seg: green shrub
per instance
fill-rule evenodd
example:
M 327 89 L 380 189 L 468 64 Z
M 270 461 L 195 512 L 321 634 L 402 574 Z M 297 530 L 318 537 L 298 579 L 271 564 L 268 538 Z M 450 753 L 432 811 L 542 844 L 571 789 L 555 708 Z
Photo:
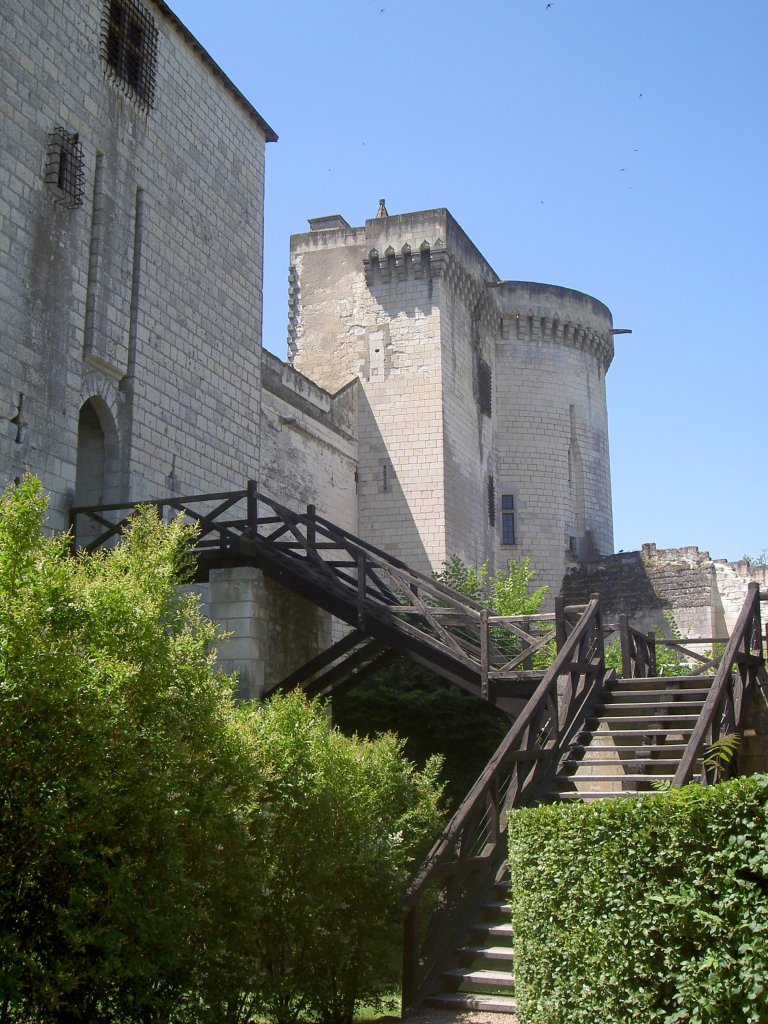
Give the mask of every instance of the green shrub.
M 260 893 L 254 902 L 247 953 L 252 957 L 259 1009 L 278 1022 L 295 1021 L 304 1010 L 327 1024 L 349 1024 L 357 1000 L 370 1001 L 390 991 L 399 978 L 400 913 L 402 893 L 417 858 L 434 839 L 442 820 L 440 810 L 439 759 L 431 759 L 422 771 L 403 758 L 400 742 L 391 733 L 372 741 L 349 738 L 330 728 L 325 710 L 298 693 L 272 699 L 248 716 L 247 726 L 262 787 L 252 809 L 254 827 L 249 857 Z
M 753 776 L 705 788 L 697 785 L 636 799 L 604 800 L 590 804 L 554 805 L 516 811 L 510 815 L 509 830 L 518 999 L 525 1024 L 727 1024 L 757 1024 L 768 1020 L 768 776 Z
M 190 532 L 177 522 L 164 526 L 152 509 L 139 510 L 123 543 L 108 551 L 71 559 L 66 537 L 44 535 L 45 498 L 38 481 L 27 478 L 0 497 L 0 1024 L 158 1024 L 240 1024 L 266 1008 L 278 1020 L 292 1020 L 302 1007 L 333 1024 L 350 1021 L 356 996 L 371 997 L 391 988 L 402 892 L 413 863 L 441 825 L 437 760 L 419 771 L 403 758 L 399 742 L 391 735 L 372 742 L 348 739 L 331 729 L 324 711 L 295 694 L 261 708 L 234 705 L 231 680 L 214 668 L 217 628 L 201 616 L 196 599 L 178 591 L 189 565 Z
M 239 871 L 249 838 L 240 811 L 251 791 L 246 745 L 233 727 L 231 681 L 213 668 L 215 627 L 201 617 L 195 599 L 178 594 L 175 585 L 186 569 L 189 532 L 176 523 L 165 527 L 150 509 L 138 514 L 124 543 L 107 553 L 70 559 L 66 537 L 44 537 L 45 497 L 37 480 L 29 478 L 0 497 L 0 1019 L 45 1022 L 175 1019 L 189 1003 L 189 993 L 224 987 L 240 919 L 230 895 L 245 882 Z

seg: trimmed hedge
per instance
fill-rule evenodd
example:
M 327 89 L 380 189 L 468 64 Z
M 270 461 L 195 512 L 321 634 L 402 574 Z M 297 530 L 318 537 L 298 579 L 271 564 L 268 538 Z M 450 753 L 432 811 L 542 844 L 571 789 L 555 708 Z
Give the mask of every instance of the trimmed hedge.
M 524 1024 L 678 1024 L 759 1024 L 768 1021 L 768 775 L 741 778 L 707 788 L 696 785 L 640 798 L 514 810 L 509 820 L 512 917 L 516 938 L 517 999 Z

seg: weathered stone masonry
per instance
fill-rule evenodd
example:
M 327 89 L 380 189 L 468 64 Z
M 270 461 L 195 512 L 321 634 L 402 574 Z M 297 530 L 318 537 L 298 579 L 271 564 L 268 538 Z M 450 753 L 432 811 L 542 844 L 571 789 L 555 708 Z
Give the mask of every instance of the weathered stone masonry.
M 66 0 L 54 5 L 21 0 L 1 6 L 3 61 L 0 82 L 3 145 L 0 154 L 3 334 L 0 348 L 0 464 L 4 478 L 18 476 L 26 466 L 42 477 L 52 496 L 52 526 L 65 527 L 71 503 L 231 488 L 258 471 L 264 145 L 277 137 L 164 4 Z M 57 128 L 78 141 L 82 192 L 69 205 L 56 179 L 64 168 L 57 147 Z M 109 46 L 124 57 L 125 39 L 114 41 L 114 14 L 143 20 L 136 30 L 147 49 L 136 56 L 137 66 L 121 64 Z M 142 74 L 152 88 L 143 95 Z

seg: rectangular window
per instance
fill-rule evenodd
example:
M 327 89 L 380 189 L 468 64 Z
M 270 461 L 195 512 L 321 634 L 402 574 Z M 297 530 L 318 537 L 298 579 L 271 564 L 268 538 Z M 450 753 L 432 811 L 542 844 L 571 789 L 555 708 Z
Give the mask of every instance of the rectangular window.
M 501 499 L 502 533 L 502 544 L 507 545 L 516 545 L 516 540 L 515 519 L 514 496 L 510 494 L 502 494 Z
M 495 486 L 494 477 L 490 474 L 488 478 L 487 497 L 489 523 L 491 527 L 495 527 L 496 523 L 496 509 Z
M 102 44 L 102 54 L 113 80 L 122 84 L 127 92 L 146 110 L 154 105 L 158 33 L 151 15 L 135 0 L 106 0 L 105 23 Z

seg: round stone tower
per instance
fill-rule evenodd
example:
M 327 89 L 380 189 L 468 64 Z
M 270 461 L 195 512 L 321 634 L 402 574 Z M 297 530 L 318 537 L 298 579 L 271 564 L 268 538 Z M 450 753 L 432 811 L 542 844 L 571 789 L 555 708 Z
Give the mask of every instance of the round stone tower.
M 571 563 L 613 551 L 613 535 L 605 375 L 613 356 L 613 327 L 610 309 L 590 296 L 564 287 L 527 282 L 504 281 L 493 289 L 501 307 L 501 336 L 496 346 L 495 377 L 496 414 L 495 419 L 496 488 L 499 516 L 497 562 L 528 555 L 540 582 L 557 583 Z

